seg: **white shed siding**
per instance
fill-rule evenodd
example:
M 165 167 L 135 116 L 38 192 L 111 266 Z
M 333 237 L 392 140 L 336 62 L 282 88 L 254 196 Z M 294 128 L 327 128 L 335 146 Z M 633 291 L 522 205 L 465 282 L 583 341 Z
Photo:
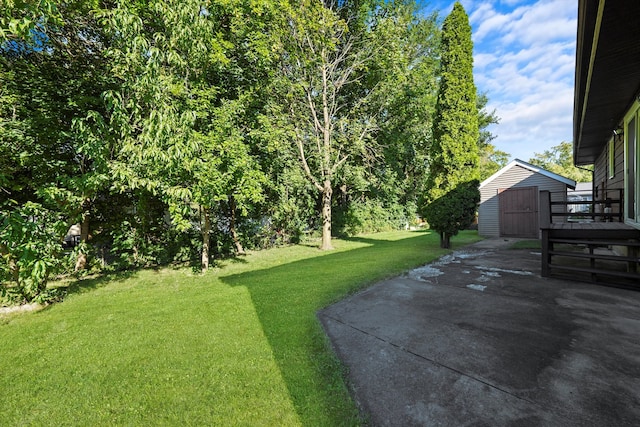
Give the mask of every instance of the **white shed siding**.
M 480 204 L 478 212 L 478 230 L 480 235 L 487 237 L 497 237 L 500 235 L 498 191 L 500 189 L 537 186 L 539 191 L 547 190 L 552 193 L 552 200 L 566 200 L 566 184 L 515 164 L 511 168 L 500 175 L 480 188 L 481 196 Z

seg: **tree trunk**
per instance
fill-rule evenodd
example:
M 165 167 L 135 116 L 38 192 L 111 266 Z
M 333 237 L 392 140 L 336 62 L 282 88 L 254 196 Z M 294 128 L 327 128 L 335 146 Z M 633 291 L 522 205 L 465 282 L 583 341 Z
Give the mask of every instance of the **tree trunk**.
M 332 194 L 332 190 L 331 181 L 327 179 L 324 183 L 322 194 L 322 218 L 323 222 L 322 235 L 322 241 L 320 249 L 325 250 L 329 250 L 333 249 L 331 242 L 331 226 L 332 214 L 331 210 Z
M 450 234 L 443 232 L 441 232 L 440 235 L 440 247 L 445 249 L 449 249 L 450 247 Z
M 84 211 L 82 217 L 81 229 L 80 233 L 81 247 L 76 261 L 75 268 L 75 272 L 86 269 L 87 265 L 87 258 L 86 247 L 88 243 L 90 230 L 90 217 L 89 206 L 90 200 L 87 198 L 83 204 Z
M 236 216 L 235 218 L 236 210 L 236 206 L 235 199 L 232 195 L 228 197 L 230 216 L 230 232 L 237 254 L 244 255 L 245 252 L 239 239 L 236 228 Z
M 210 221 L 210 213 L 209 208 L 202 208 L 203 215 L 202 234 L 202 247 L 201 264 L 201 268 L 202 272 L 206 272 L 209 267 L 209 257 L 210 235 L 211 226 Z

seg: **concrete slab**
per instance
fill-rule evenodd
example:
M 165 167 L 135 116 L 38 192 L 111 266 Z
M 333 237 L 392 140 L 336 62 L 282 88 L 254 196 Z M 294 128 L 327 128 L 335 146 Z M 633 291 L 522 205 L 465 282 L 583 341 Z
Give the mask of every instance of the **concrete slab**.
M 368 423 L 377 426 L 504 426 L 508 425 L 529 426 L 619 426 L 640 424 L 640 292 L 540 277 L 540 252 L 508 249 L 509 240 L 493 239 L 466 247 L 429 265 L 380 283 L 323 310 L 318 314 L 338 356 L 349 369 L 349 383 L 355 399 Z

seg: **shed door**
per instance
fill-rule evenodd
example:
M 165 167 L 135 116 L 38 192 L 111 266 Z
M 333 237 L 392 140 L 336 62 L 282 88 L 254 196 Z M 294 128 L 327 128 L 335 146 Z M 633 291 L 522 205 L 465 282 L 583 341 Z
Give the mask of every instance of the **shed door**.
M 499 189 L 500 231 L 500 236 L 511 237 L 538 238 L 539 234 L 538 215 L 538 187 L 521 187 L 519 188 Z

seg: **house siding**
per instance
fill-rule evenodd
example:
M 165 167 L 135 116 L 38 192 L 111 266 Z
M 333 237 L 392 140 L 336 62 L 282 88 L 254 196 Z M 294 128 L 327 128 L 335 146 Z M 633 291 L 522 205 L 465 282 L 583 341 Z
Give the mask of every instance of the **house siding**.
M 499 176 L 485 185 L 480 189 L 481 197 L 478 213 L 478 230 L 480 235 L 487 237 L 499 237 L 500 235 L 498 191 L 501 189 L 523 187 L 538 187 L 538 191 L 546 190 L 552 193 L 552 201 L 566 201 L 566 184 L 525 168 L 516 164 Z M 560 206 L 554 206 L 554 208 L 563 208 Z
M 594 167 L 594 183 L 593 196 L 594 200 L 604 202 L 606 198 L 618 199 L 620 196 L 620 190 L 624 190 L 624 135 L 618 135 L 614 141 L 614 166 L 613 177 L 609 170 L 608 151 L 608 144 L 605 144 L 604 148 L 596 160 Z M 613 214 L 619 213 L 621 206 L 618 204 L 611 205 Z M 596 212 L 600 212 L 604 205 L 596 204 L 595 206 Z

